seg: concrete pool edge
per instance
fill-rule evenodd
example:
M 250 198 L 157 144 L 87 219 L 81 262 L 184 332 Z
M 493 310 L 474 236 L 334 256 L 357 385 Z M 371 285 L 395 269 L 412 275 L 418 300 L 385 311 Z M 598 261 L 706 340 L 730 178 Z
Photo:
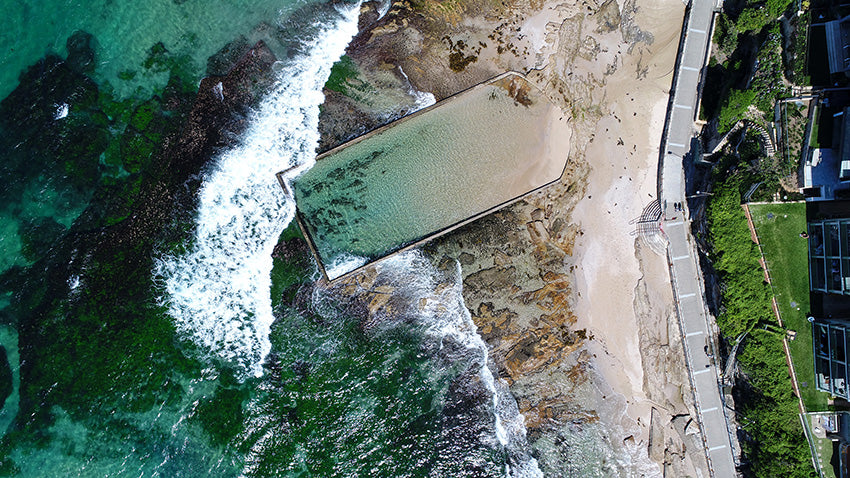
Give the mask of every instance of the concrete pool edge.
M 333 284 L 361 271 L 367 267 L 374 265 L 391 257 L 430 242 L 457 229 L 522 200 L 531 195 L 561 180 L 561 177 L 549 182 L 487 210 L 458 222 L 389 253 L 366 263 L 339 276 L 332 279 L 328 276 L 322 260 L 304 223 L 301 218 L 301 213 L 296 209 L 294 217 L 303 235 L 325 281 L 329 284 Z M 565 172 L 569 161 L 564 167 Z M 283 175 L 286 171 L 277 174 Z
M 317 162 L 340 151 L 371 137 L 379 134 L 399 124 L 410 120 L 453 101 L 459 97 L 469 94 L 478 89 L 481 89 L 494 83 L 510 76 L 516 76 L 520 78 L 531 87 L 538 91 L 541 96 L 549 101 L 545 93 L 529 80 L 524 74 L 514 71 L 507 71 L 496 76 L 453 94 L 433 104 L 364 133 L 356 137 L 346 141 L 328 150 L 317 155 L 316 160 Z
M 569 145 L 562 155 L 563 165 L 559 174 L 551 180 L 536 186 L 489 208 L 448 225 L 399 248 L 374 258 L 367 258 L 367 262 L 334 278 L 329 277 L 326 266 L 310 233 L 310 228 L 296 204 L 294 216 L 322 275 L 324 281 L 331 284 L 344 280 L 368 267 L 393 256 L 420 246 L 436 239 L 519 201 L 561 180 L 565 173 L 569 164 Z M 439 107 L 444 106 L 459 97 L 470 94 L 476 90 L 490 86 L 510 77 L 515 77 L 523 81 L 527 87 L 534 90 L 540 98 L 547 102 L 555 109 L 561 109 L 538 86 L 530 81 L 523 73 L 508 71 L 456 93 L 434 104 L 372 130 L 319 154 L 316 158 L 316 162 L 381 133 Z M 275 174 L 286 196 L 295 201 L 295 195 L 289 183 L 293 178 L 288 178 L 288 175 L 303 168 L 303 165 L 297 165 Z

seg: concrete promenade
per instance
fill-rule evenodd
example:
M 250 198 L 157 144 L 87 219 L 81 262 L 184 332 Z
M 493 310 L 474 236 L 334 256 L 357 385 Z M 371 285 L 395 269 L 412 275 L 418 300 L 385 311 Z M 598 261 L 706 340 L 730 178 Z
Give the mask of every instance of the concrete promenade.
M 710 472 L 712 476 L 722 478 L 737 476 L 732 435 L 735 431 L 728 428 L 726 414 L 733 412 L 726 410 L 721 396 L 719 363 L 714 360 L 713 346 L 716 329 L 714 319 L 707 311 L 698 256 L 691 233 L 686 211 L 676 209 L 675 204 L 680 203 L 687 207 L 683 159 L 691 151 L 691 142 L 696 132 L 695 123 L 702 77 L 704 71 L 716 5 L 714 0 L 691 0 L 685 22 L 676 66 L 660 153 L 659 178 L 659 194 L 663 212 L 662 227 L 668 239 L 668 257 L 673 288 L 688 367 Z

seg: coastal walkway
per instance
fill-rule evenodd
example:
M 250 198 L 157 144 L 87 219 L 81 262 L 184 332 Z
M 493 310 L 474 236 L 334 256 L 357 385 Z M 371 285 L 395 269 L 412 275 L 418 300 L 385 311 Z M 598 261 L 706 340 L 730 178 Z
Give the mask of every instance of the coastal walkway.
M 662 209 L 662 227 L 668 239 L 667 251 L 674 296 L 697 413 L 711 476 L 724 478 L 737 476 L 734 454 L 734 430 L 729 429 L 720 383 L 720 364 L 715 360 L 713 351 L 716 325 L 706 306 L 698 254 L 690 230 L 690 223 L 687 217 L 687 204 L 684 160 L 688 157 L 696 131 L 695 125 L 703 73 L 710 44 L 714 14 L 718 6 L 714 0 L 691 0 L 685 17 L 660 152 L 659 177 L 659 196 Z

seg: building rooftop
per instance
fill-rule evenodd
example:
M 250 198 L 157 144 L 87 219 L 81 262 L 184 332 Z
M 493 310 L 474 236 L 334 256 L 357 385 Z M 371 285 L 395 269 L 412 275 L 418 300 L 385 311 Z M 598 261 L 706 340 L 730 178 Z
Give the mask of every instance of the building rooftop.
M 848 331 L 848 326 L 842 323 L 825 320 L 819 320 L 813 324 L 813 347 L 815 366 L 816 388 L 846 400 L 850 400 L 850 390 L 848 390 L 848 377 L 850 373 L 847 363 L 847 351 L 850 346 L 848 342 L 850 335 Z
M 844 294 L 850 295 L 850 218 L 843 218 L 839 219 L 818 219 L 810 220 L 808 224 L 810 283 L 810 291 L 817 292 Z
M 839 20 L 835 20 L 825 23 L 825 27 L 827 42 L 828 57 L 830 73 L 834 74 L 839 73 L 845 73 L 850 71 L 850 15 Z
M 833 148 L 814 148 L 804 167 L 804 187 L 806 191 L 807 201 L 829 201 L 839 197 L 847 197 L 850 192 L 850 106 L 835 114 L 835 130 L 839 133 L 832 143 L 835 143 Z M 830 110 L 824 109 L 824 114 Z
M 810 438 L 810 447 L 821 476 L 834 476 L 839 478 L 848 477 L 848 462 L 850 447 L 850 413 L 843 411 L 829 411 L 825 412 L 809 412 L 804 415 L 804 425 L 811 431 Z

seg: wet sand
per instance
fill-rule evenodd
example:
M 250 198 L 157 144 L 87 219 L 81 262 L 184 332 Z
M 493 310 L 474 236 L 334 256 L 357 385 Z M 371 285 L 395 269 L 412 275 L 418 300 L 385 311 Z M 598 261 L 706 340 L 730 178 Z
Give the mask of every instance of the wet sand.
M 545 473 L 556 475 L 566 469 L 593 476 L 706 476 L 693 413 L 665 258 L 636 241 L 631 223 L 656 196 L 658 152 L 684 11 L 681 0 L 610 0 L 594 3 L 555 0 L 539 4 L 501 3 L 496 14 L 466 13 L 461 21 L 441 10 L 403 18 L 369 33 L 353 56 L 372 69 L 376 51 L 392 51 L 415 89 L 443 97 L 507 70 L 522 71 L 560 107 L 572 130 L 569 144 L 562 146 L 569 159 L 562 179 L 519 202 L 442 237 L 422 248 L 437 262 L 462 266 L 464 301 L 489 348 L 494 374 L 510 389 L 525 420 L 530 444 Z M 455 52 L 460 41 L 475 59 L 460 72 L 453 72 L 447 60 L 447 43 Z M 366 294 L 373 315 L 379 315 L 383 303 Z M 369 290 L 368 284 L 351 281 L 350 290 Z M 429 33 L 417 36 L 411 26 Z
M 677 1 L 654 0 L 641 3 L 635 22 L 654 36 L 653 44 L 642 55 L 622 55 L 623 63 L 605 86 L 606 110 L 596 126 L 585 155 L 590 166 L 584 198 L 575 207 L 572 218 L 584 233 L 577 241 L 574 256 L 577 266 L 575 312 L 578 318 L 576 327 L 587 327 L 595 337 L 588 345 L 596 360 L 597 368 L 614 391 L 627 397 L 627 413 L 639 432 L 639 440 L 649 445 L 653 429 L 669 423 L 675 414 L 691 412 L 689 387 L 672 307 L 673 302 L 665 256 L 653 253 L 630 233 L 636 228 L 628 222 L 639 217 L 644 207 L 657 198 L 657 169 L 659 150 L 681 25 L 682 5 Z M 703 466 L 697 453 L 683 464 L 688 472 Z M 609 44 L 602 48 L 615 49 L 616 45 Z

